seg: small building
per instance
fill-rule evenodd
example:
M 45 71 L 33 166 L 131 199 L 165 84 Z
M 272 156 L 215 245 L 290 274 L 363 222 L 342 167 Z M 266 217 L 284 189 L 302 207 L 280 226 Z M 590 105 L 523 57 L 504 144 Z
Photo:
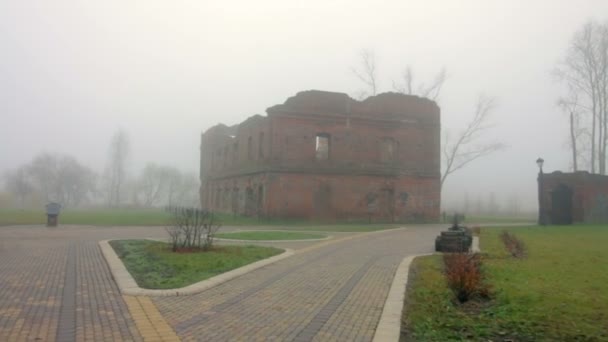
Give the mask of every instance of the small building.
M 235 126 L 217 125 L 202 133 L 200 153 L 201 204 L 203 208 L 235 214 L 279 218 L 297 218 L 336 221 L 370 220 L 376 222 L 435 221 L 439 219 L 440 197 L 440 110 L 436 103 L 426 98 L 394 93 L 379 94 L 362 101 L 353 100 L 347 94 L 312 90 L 301 92 L 284 103 L 267 109 L 267 116 L 256 115 Z
M 608 222 L 608 176 L 590 173 L 585 171 L 581 171 L 572 173 L 565 173 L 558 171 L 552 173 L 539 175 L 539 186 L 540 192 L 539 206 L 540 214 L 544 216 L 546 224 L 554 224 L 591 223 Z

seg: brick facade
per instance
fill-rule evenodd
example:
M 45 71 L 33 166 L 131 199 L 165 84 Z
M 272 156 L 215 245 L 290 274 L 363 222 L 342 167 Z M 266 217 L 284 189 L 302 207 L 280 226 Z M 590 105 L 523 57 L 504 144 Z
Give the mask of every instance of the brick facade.
M 566 222 L 560 222 L 560 217 L 570 213 L 572 219 L 570 223 L 593 222 L 608 222 L 608 176 L 594 174 L 584 171 L 572 173 L 556 172 L 542 175 L 539 211 L 545 215 L 546 223 L 553 224 Z M 557 195 L 560 190 L 570 197 L 570 201 L 571 205 L 564 207 L 559 205 Z M 569 211 L 569 213 L 564 213 L 564 211 Z
M 201 136 L 201 206 L 217 211 L 268 217 L 316 219 L 332 221 L 371 220 L 378 222 L 437 220 L 439 216 L 440 196 L 440 109 L 433 101 L 419 97 L 393 93 L 385 93 L 360 101 L 353 100 L 345 94 L 319 91 L 304 91 L 282 103 L 267 109 L 267 116 L 256 115 L 235 126 L 216 125 Z

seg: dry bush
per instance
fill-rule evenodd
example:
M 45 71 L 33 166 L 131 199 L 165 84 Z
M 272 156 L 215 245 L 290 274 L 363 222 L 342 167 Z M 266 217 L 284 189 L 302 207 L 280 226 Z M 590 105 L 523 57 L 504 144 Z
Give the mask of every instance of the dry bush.
M 523 241 L 518 238 L 513 234 L 512 234 L 507 231 L 503 231 L 500 236 L 501 239 L 507 250 L 513 257 L 518 258 L 522 258 L 526 256 L 526 247 Z
M 475 297 L 484 298 L 489 298 L 489 287 L 485 284 L 481 267 L 482 261 L 480 254 L 468 253 L 446 253 L 443 257 L 445 269 L 445 273 L 449 288 L 451 289 L 460 303 L 463 303 Z
M 481 230 L 482 229 L 478 226 L 473 226 L 471 229 L 473 235 L 476 236 L 480 236 Z
M 177 208 L 166 208 L 172 215 L 171 226 L 166 228 L 171 246 L 172 252 L 185 251 L 193 251 L 200 250 L 207 251 L 211 249 L 213 244 L 215 235 L 221 227 L 221 223 L 216 219 L 213 212 L 192 208 Z

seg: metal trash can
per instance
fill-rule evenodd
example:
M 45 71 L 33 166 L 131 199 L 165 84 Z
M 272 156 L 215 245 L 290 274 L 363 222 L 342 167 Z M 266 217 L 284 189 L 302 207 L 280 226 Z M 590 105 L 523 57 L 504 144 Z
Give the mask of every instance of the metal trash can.
M 46 205 L 47 219 L 47 226 L 50 227 L 56 227 L 58 223 L 58 217 L 61 209 L 61 205 L 59 203 L 51 202 Z

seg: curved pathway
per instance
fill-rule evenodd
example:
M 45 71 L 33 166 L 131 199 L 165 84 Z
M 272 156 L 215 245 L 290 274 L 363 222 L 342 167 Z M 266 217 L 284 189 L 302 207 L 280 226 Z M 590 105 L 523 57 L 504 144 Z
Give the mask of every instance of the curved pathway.
M 292 243 L 285 247 L 299 249 L 296 255 L 239 277 L 197 295 L 177 297 L 155 297 L 150 300 L 172 329 L 183 341 L 270 341 L 370 341 L 373 337 L 396 268 L 405 256 L 432 251 L 434 238 L 440 226 L 410 226 L 404 229 L 357 235 L 333 234 L 338 238 L 327 242 Z M 126 238 L 165 237 L 163 228 L 153 227 L 105 228 L 71 226 L 57 228 L 35 227 L 0 227 L 0 341 L 141 341 L 142 337 L 124 298 L 119 292 L 97 245 L 97 240 Z

